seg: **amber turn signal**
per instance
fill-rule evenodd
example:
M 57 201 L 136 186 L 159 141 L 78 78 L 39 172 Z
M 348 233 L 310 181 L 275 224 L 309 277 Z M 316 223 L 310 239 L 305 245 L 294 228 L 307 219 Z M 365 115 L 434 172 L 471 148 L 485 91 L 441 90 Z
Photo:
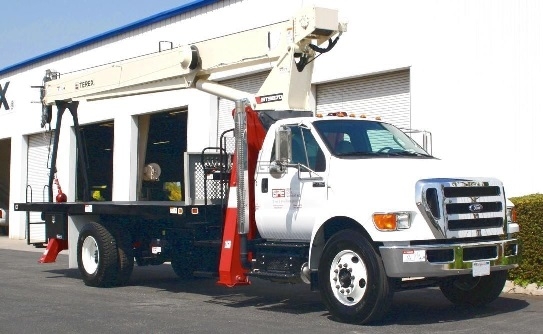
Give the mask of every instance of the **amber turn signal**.
M 374 224 L 378 230 L 383 231 L 392 231 L 410 228 L 411 225 L 410 220 L 410 216 L 408 212 L 394 212 L 390 213 L 373 213 L 373 220 Z
M 396 214 L 388 213 L 376 213 L 374 214 L 373 215 L 373 221 L 377 229 L 384 231 L 396 230 L 397 225 Z

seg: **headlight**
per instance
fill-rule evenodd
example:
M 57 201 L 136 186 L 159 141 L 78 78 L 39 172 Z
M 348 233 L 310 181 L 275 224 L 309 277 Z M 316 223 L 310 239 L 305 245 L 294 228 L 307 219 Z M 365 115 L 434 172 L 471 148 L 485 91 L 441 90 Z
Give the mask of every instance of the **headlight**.
M 517 233 L 520 231 L 519 225 L 517 223 L 517 214 L 516 210 L 514 206 L 508 206 L 506 212 L 507 224 L 507 230 L 508 234 L 512 234 Z
M 517 221 L 517 213 L 515 207 L 507 207 L 507 222 L 510 223 L 516 223 Z
M 410 228 L 411 223 L 410 218 L 409 212 L 394 212 L 390 213 L 373 213 L 373 222 L 377 229 L 381 231 L 393 231 Z

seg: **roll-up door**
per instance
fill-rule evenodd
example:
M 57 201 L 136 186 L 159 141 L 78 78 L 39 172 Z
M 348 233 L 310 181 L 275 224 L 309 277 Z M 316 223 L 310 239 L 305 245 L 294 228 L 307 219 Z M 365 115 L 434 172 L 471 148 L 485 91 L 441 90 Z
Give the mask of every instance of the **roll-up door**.
M 267 70 L 259 73 L 223 81 L 220 82 L 220 84 L 243 91 L 247 92 L 251 94 L 256 94 L 264 82 L 269 73 Z M 219 98 L 219 102 L 217 120 L 218 121 L 217 128 L 217 144 L 218 146 L 221 134 L 225 131 L 234 128 L 234 122 L 232 112 L 235 107 L 235 102 L 223 98 Z M 228 145 L 227 150 L 232 154 L 234 148 L 232 145 Z M 234 133 L 230 133 L 229 136 L 232 137 Z
M 410 128 L 411 121 L 410 116 L 410 73 L 409 69 L 408 69 L 353 79 L 321 84 L 317 86 L 317 113 L 325 114 L 329 112 L 338 112 L 343 111 L 349 114 L 353 113 L 358 116 L 363 114 L 370 118 L 381 117 L 382 120 L 401 128 Z
M 52 136 L 54 136 L 54 131 L 32 135 L 28 136 L 28 151 L 27 156 L 28 160 L 27 177 L 27 201 L 38 202 L 48 202 L 48 190 L 47 186 L 49 181 L 49 170 L 51 151 Z M 30 228 L 27 232 L 30 238 L 31 243 L 38 243 L 46 241 L 45 232 L 45 226 L 41 217 L 41 212 L 30 212 L 29 217 Z

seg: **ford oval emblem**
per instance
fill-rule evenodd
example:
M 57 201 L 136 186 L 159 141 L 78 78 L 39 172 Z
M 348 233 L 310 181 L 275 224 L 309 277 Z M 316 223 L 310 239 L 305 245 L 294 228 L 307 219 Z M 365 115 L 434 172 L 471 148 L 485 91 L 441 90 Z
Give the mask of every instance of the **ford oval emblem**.
M 479 212 L 483 210 L 483 205 L 479 203 L 474 203 L 470 205 L 469 205 L 468 209 L 473 213 L 475 213 Z

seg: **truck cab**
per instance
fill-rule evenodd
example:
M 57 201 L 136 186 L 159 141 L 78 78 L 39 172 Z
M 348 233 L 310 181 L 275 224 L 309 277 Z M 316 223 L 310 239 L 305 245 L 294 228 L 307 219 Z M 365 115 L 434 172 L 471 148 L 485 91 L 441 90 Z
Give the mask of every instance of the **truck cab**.
M 285 240 L 310 240 L 320 225 L 329 218 L 337 216 L 348 216 L 359 222 L 369 231 L 374 231 L 371 213 L 364 213 L 364 206 L 373 207 L 372 202 L 379 203 L 379 211 L 387 212 L 396 207 L 416 211 L 411 199 L 398 194 L 397 183 L 392 179 L 398 176 L 407 177 L 410 168 L 438 161 L 405 134 L 392 125 L 380 121 L 334 115 L 323 117 L 280 120 L 270 129 L 269 133 L 280 131 L 289 133 L 288 143 L 284 146 L 291 148 L 288 157 L 276 158 L 276 141 L 273 135 L 266 138 L 260 155 L 256 178 L 257 187 L 256 194 L 256 218 L 259 231 L 262 237 Z M 377 240 L 394 238 L 390 233 L 377 231 L 369 233 Z M 278 217 L 289 217 L 283 226 L 277 226 Z M 390 168 L 389 177 L 377 180 L 379 175 Z M 424 235 L 429 238 L 433 236 L 429 228 L 422 234 L 418 232 L 418 238 Z M 379 196 L 386 196 L 387 200 L 375 200 Z M 382 186 L 374 186 L 375 181 L 379 181 Z M 396 238 L 407 238 L 405 234 Z
M 500 181 L 490 178 L 468 177 L 457 169 L 451 170 L 445 162 L 431 155 L 407 135 L 393 125 L 377 120 L 333 114 L 325 117 L 282 119 L 270 127 L 260 153 L 255 179 L 256 222 L 260 236 L 266 239 L 293 241 L 313 241 L 323 226 L 339 217 L 355 222 L 366 231 L 371 239 L 384 245 L 404 244 L 409 240 L 460 240 L 474 237 L 495 239 L 505 232 L 518 231 L 518 224 L 509 224 L 506 217 L 508 204 Z M 445 179 L 439 178 L 442 174 L 459 176 Z
M 515 239 L 504 240 L 503 236 L 518 232 L 518 225 L 513 221 L 502 183 L 494 178 L 469 177 L 449 168 L 445 162 L 429 154 L 406 134 L 388 123 L 343 115 L 339 113 L 324 117 L 286 119 L 276 122 L 270 129 L 262 147 L 255 176 L 256 225 L 260 236 L 269 242 L 299 244 L 308 243 L 308 262 L 302 270 L 307 272 L 307 280 L 318 286 L 329 309 L 338 311 L 348 307 L 354 308 L 374 293 L 366 288 L 371 282 L 384 304 L 392 290 L 412 284 L 439 285 L 446 297 L 455 303 L 469 305 L 482 305 L 497 297 L 505 282 L 507 270 L 515 267 L 518 260 L 518 245 Z M 439 175 L 459 175 L 445 179 Z

